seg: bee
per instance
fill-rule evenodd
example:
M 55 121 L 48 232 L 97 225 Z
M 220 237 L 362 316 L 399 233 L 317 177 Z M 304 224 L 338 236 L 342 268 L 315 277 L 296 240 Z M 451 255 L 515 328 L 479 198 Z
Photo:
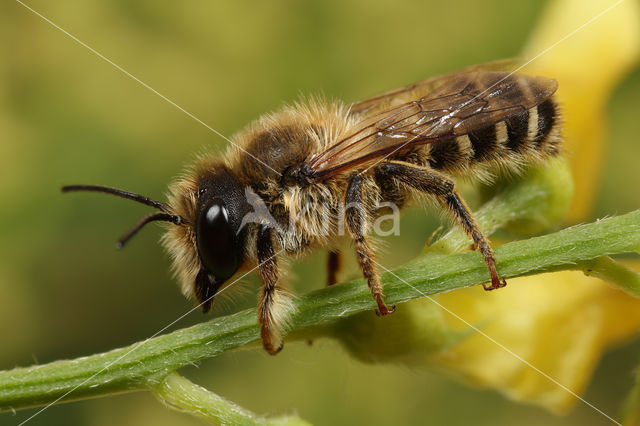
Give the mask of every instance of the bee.
M 90 185 L 63 186 L 63 191 L 94 191 L 112 194 L 148 205 L 159 211 L 145 216 L 118 241 L 121 247 L 146 224 L 156 220 L 170 223 L 161 241 L 172 258 L 174 272 L 186 296 L 197 300 L 206 314 L 218 292 L 240 272 L 257 269 L 262 283 L 257 310 L 264 350 L 273 355 L 283 348 L 283 331 L 295 309 L 290 292 L 285 290 L 281 277 L 283 260 L 321 248 L 329 249 L 329 284 L 334 284 L 344 240 L 350 240 L 381 317 L 392 313 L 396 307 L 386 305 L 369 229 L 384 202 L 402 208 L 425 197 L 436 200 L 469 236 L 486 263 L 490 285 L 484 285 L 485 290 L 493 290 L 507 285 L 498 275 L 493 250 L 457 189 L 453 177 L 489 180 L 499 171 L 518 172 L 526 166 L 544 161 L 561 153 L 561 117 L 554 96 L 558 83 L 553 79 L 498 70 L 492 63 L 438 76 L 352 104 L 312 99 L 263 116 L 236 135 L 225 157 L 202 156 L 192 169 L 170 185 L 167 203 L 110 187 Z

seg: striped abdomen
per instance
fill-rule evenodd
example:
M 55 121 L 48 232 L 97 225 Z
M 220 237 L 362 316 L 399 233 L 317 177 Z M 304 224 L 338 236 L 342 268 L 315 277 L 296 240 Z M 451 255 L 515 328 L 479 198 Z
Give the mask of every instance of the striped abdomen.
M 560 128 L 561 122 L 557 104 L 551 97 L 536 106 L 518 114 L 514 115 L 503 121 L 472 131 L 468 134 L 440 141 L 429 145 L 427 161 L 432 168 L 454 172 L 479 163 L 491 162 L 506 163 L 514 160 L 520 163 L 529 159 L 539 159 L 550 156 L 554 156 L 560 152 Z

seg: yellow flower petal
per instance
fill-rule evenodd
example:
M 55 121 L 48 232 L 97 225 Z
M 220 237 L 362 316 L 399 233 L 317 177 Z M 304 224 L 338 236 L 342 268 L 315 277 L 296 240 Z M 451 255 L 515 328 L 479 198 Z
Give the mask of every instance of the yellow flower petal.
M 576 186 L 574 202 L 567 218 L 572 224 L 586 219 L 591 211 L 600 178 L 601 159 L 603 155 L 606 137 L 606 104 L 613 89 L 640 57 L 640 8 L 637 1 L 627 0 L 617 4 L 610 0 L 563 0 L 551 2 L 523 53 L 523 58 L 532 58 L 551 46 L 556 45 L 524 68 L 527 73 L 538 74 L 556 78 L 559 82 L 558 98 L 564 107 L 566 120 L 566 146 L 571 162 Z M 575 30 L 574 34 L 560 41 Z
M 481 386 L 495 388 L 514 399 L 540 405 L 555 412 L 564 412 L 578 400 L 562 386 L 579 395 L 585 388 L 598 361 L 605 350 L 611 345 L 636 335 L 640 329 L 640 300 L 633 297 L 594 278 L 586 277 L 580 272 L 563 272 L 538 276 L 512 279 L 507 288 L 488 294 L 480 294 L 476 287 L 438 296 L 437 301 L 468 323 L 476 325 L 486 336 L 476 332 L 452 348 L 434 356 L 430 360 L 443 367 L 449 372 Z M 467 329 L 468 325 L 452 315 L 446 315 L 453 328 Z M 534 369 L 518 357 L 531 364 Z

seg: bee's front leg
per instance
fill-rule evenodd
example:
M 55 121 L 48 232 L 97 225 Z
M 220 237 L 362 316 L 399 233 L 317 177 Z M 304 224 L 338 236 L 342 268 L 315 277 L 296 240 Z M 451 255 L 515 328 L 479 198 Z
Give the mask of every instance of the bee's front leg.
M 374 261 L 374 250 L 370 245 L 366 236 L 367 225 L 366 208 L 363 204 L 363 180 L 360 175 L 354 174 L 350 179 L 346 194 L 345 218 L 348 230 L 354 240 L 356 253 L 359 264 L 367 281 L 372 294 L 376 300 L 378 307 L 377 315 L 382 316 L 394 313 L 395 306 L 387 307 L 383 299 L 383 290 L 379 274 Z
M 261 327 L 261 336 L 264 349 L 271 355 L 277 354 L 283 347 L 283 329 L 294 308 L 290 296 L 279 286 L 279 275 L 276 254 L 273 247 L 272 230 L 263 224 L 258 231 L 257 240 L 257 253 L 259 272 L 262 284 L 258 308 L 258 320 Z

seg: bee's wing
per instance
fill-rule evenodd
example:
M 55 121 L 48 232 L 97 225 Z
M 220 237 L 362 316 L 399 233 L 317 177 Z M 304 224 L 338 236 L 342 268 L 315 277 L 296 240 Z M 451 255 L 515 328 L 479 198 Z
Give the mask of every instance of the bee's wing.
M 419 98 L 419 94 L 426 94 L 433 91 L 457 75 L 474 72 L 491 71 L 509 71 L 513 70 L 518 62 L 516 58 L 495 61 L 477 65 L 473 65 L 463 69 L 447 74 L 435 76 L 413 84 L 386 92 L 367 99 L 352 103 L 350 106 L 350 114 L 358 116 L 364 116 L 380 112 L 394 106 Z
M 353 167 L 375 162 L 398 151 L 418 145 L 431 143 L 444 139 L 462 135 L 492 125 L 513 115 L 530 109 L 550 97 L 557 90 L 557 82 L 551 79 L 498 71 L 463 72 L 426 81 L 431 83 L 416 87 L 408 91 L 402 89 L 382 96 L 386 106 L 380 110 L 371 103 L 367 106 L 368 112 L 361 115 L 361 120 L 349 135 L 339 140 L 325 151 L 309 160 L 308 167 L 312 180 L 321 180 Z M 399 104 L 395 100 L 398 96 L 404 99 Z M 411 95 L 406 101 L 407 93 Z

